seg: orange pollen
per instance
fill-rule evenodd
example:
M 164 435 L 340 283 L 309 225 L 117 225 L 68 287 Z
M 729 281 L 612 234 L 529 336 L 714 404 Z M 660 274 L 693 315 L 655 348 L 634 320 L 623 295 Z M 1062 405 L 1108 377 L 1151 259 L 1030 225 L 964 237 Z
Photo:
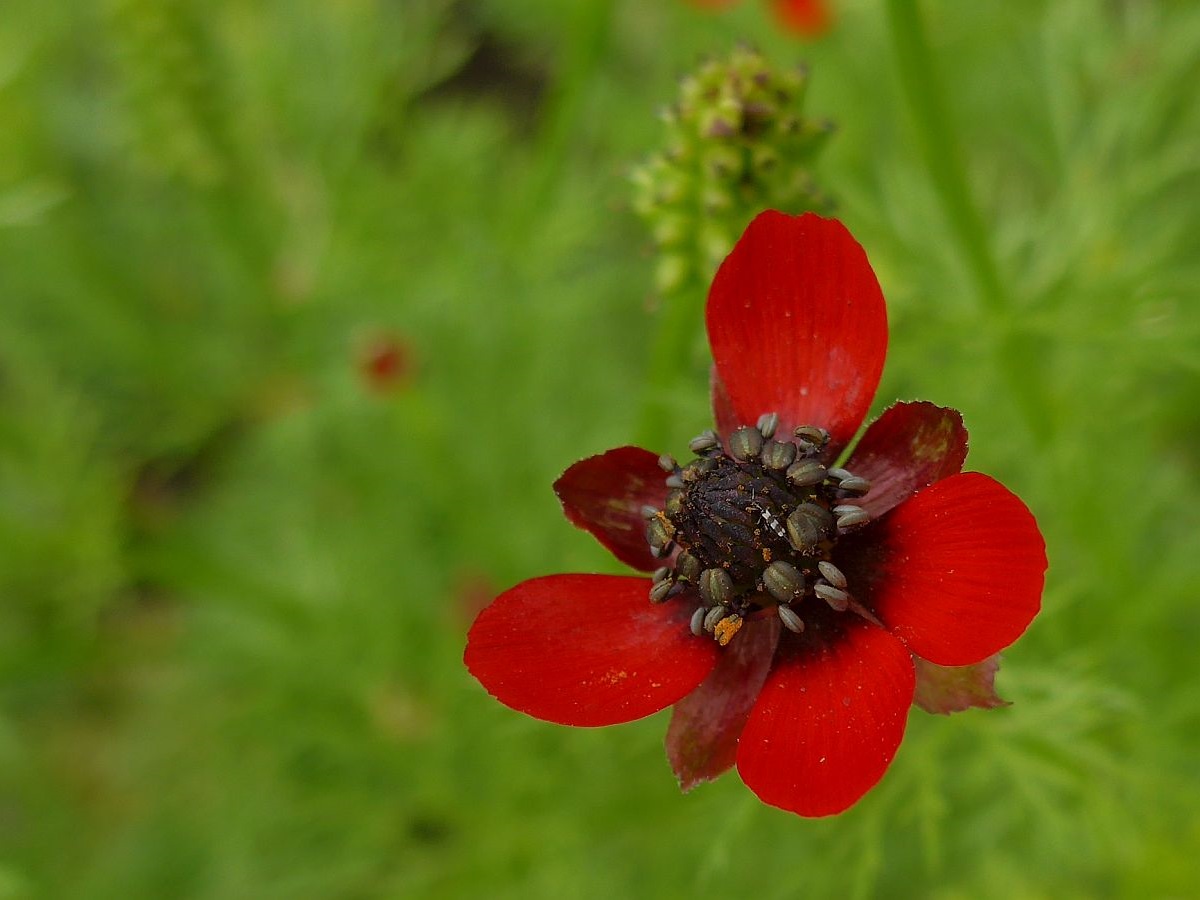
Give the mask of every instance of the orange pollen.
M 720 646 L 726 646 L 743 625 L 743 619 L 739 616 L 735 615 L 731 615 L 723 618 L 714 626 L 714 636 Z

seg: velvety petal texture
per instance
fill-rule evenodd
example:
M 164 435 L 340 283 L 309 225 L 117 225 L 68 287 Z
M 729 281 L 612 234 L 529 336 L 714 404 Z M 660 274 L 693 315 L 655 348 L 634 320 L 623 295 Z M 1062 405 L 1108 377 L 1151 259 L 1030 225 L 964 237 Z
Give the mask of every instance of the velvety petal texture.
M 715 642 L 693 636 L 687 626 L 692 610 L 682 603 L 652 604 L 646 598 L 650 582 L 644 578 L 600 575 L 556 575 L 528 580 L 505 592 L 481 613 L 470 630 L 463 662 L 490 693 L 507 706 L 543 720 L 572 726 L 602 726 L 637 720 L 673 704 L 695 689 L 707 676 L 717 661 L 718 649 Z
M 853 451 L 846 465 L 850 471 L 871 481 L 871 489 L 858 503 L 877 518 L 907 499 L 917 491 L 941 479 L 960 472 L 968 450 L 968 436 L 960 415 L 956 410 L 940 407 L 927 401 L 895 403 L 870 425 Z
M 645 505 L 663 508 L 668 490 L 665 483 L 666 473 L 657 465 L 658 456 L 639 447 L 625 446 L 575 463 L 555 482 L 554 487 L 567 517 L 573 524 L 590 532 L 621 561 L 639 571 L 652 571 L 662 564 L 651 555 L 645 532 L 646 521 L 640 510 Z
M 878 782 L 892 760 L 904 734 L 914 689 L 914 672 L 910 653 L 893 635 L 852 615 L 837 623 L 828 622 L 823 632 L 813 625 L 801 638 L 786 633 L 781 641 L 775 665 L 742 734 L 737 759 L 739 775 L 763 802 L 807 817 L 825 816 L 843 812 Z
M 994 680 L 999 668 L 1000 658 L 998 654 L 972 665 L 957 667 L 938 666 L 918 657 L 913 657 L 917 678 L 914 703 L 927 712 L 946 715 L 975 707 L 987 709 L 1011 705 L 996 694 Z
M 814 424 L 831 432 L 830 456 L 848 443 L 864 419 L 881 375 L 887 344 L 886 314 L 881 290 L 863 249 L 840 222 L 810 214 L 791 216 L 769 210 L 756 217 L 718 271 L 709 294 L 706 319 L 715 365 L 739 421 L 752 424 L 764 412 L 780 413 L 780 433 L 787 434 L 797 425 Z
M 989 476 L 965 472 L 940 481 L 923 490 L 862 532 L 857 540 L 839 545 L 838 563 L 849 576 L 858 597 L 919 656 L 944 667 L 974 664 L 1008 646 L 1022 633 L 1039 610 L 1047 563 L 1044 542 L 1032 515 L 1021 500 Z
M 668 759 L 684 792 L 700 783 L 714 779 L 731 767 L 735 762 L 739 737 L 755 703 L 770 668 L 782 627 L 777 616 L 747 622 L 723 653 L 717 665 L 698 688 L 675 705 L 665 741 Z

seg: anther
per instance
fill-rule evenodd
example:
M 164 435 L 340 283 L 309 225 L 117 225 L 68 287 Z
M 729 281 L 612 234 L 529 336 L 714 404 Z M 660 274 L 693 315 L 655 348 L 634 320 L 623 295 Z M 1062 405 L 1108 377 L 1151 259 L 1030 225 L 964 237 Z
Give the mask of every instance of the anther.
M 858 476 L 852 476 L 842 480 L 839 486 L 842 490 L 850 493 L 862 495 L 869 491 L 871 484 L 869 480 Z
M 757 428 L 743 426 L 734 431 L 729 440 L 729 453 L 736 459 L 744 462 L 759 456 L 763 445 L 763 436 Z
M 668 493 L 664 511 L 668 516 L 673 517 L 678 515 L 682 512 L 684 503 L 684 496 L 682 492 L 678 490 L 674 490 Z
M 829 441 L 829 434 L 825 429 L 815 426 L 808 425 L 797 427 L 793 432 L 796 437 L 817 447 L 822 447 Z
M 814 592 L 817 596 L 826 601 L 831 608 L 839 612 L 845 611 L 848 607 L 850 602 L 850 597 L 848 593 L 831 585 L 819 583 L 814 586 Z
M 769 441 L 764 447 L 762 453 L 762 459 L 764 466 L 771 470 L 782 471 L 791 466 L 795 458 L 796 450 L 795 445 L 789 442 Z
M 662 454 L 658 459 L 658 465 L 664 472 L 672 473 L 678 468 L 675 459 L 669 454 Z
M 701 573 L 699 581 L 699 591 L 702 599 L 705 603 L 718 605 L 726 603 L 733 594 L 733 585 L 732 580 L 727 572 L 719 568 L 708 568 Z
M 705 632 L 712 633 L 717 624 L 727 615 L 728 611 L 726 607 L 722 606 L 714 606 L 706 612 L 703 618 L 703 629 Z
M 689 449 L 693 452 L 698 454 L 713 449 L 719 445 L 719 439 L 715 432 L 711 430 L 706 430 L 689 442 Z
M 716 462 L 712 459 L 708 457 L 702 457 L 692 461 L 681 470 L 680 477 L 685 483 L 689 483 L 697 481 L 716 467 Z
M 764 439 L 769 439 L 773 437 L 779 422 L 779 414 L 774 412 L 761 415 L 757 421 L 757 427 Z
M 661 603 L 665 601 L 675 585 L 669 580 L 663 580 L 653 584 L 649 592 L 649 598 L 652 603 Z
M 819 484 L 825 479 L 827 473 L 825 467 L 816 460 L 805 459 L 796 462 L 787 469 L 786 477 L 790 483 L 798 487 L 807 487 Z
M 821 576 L 833 586 L 840 589 L 845 589 L 847 585 L 847 580 L 843 572 L 832 563 L 823 560 L 818 562 L 818 568 Z
M 648 521 L 646 529 L 646 538 L 652 548 L 661 549 L 665 548 L 671 541 L 675 532 L 675 525 L 664 515 L 659 514 Z
M 659 510 L 657 507 L 650 505 L 641 505 L 640 512 L 643 518 L 648 520 L 658 516 Z
M 846 479 L 854 477 L 849 471 L 843 468 L 836 467 L 828 469 L 827 476 L 832 479 L 841 482 Z
M 805 580 L 803 575 L 796 567 L 785 561 L 778 560 L 771 563 L 762 573 L 762 583 L 769 594 L 781 603 L 789 603 L 804 592 Z
M 735 613 L 719 620 L 714 627 L 714 637 L 719 645 L 723 647 L 727 645 L 743 625 L 743 619 Z
M 827 536 L 833 524 L 833 519 L 829 512 L 822 507 L 811 503 L 806 503 L 801 505 L 788 517 L 786 525 L 790 542 L 795 549 L 803 552 L 812 550 Z
M 784 605 L 780 605 L 776 607 L 778 615 L 784 626 L 794 633 L 800 633 L 804 631 L 804 624 L 800 617 L 789 607 Z
M 683 551 L 678 556 L 675 561 L 676 572 L 678 577 L 694 583 L 697 582 L 700 576 L 702 567 L 699 559 L 687 551 Z
M 652 575 L 652 581 L 656 583 L 660 582 L 667 578 L 671 573 L 671 569 L 666 566 L 657 568 Z
M 704 623 L 707 611 L 704 607 L 698 607 L 693 613 L 690 622 L 690 629 L 693 635 L 698 637 L 702 635 L 704 631 Z
M 685 483 L 680 476 L 673 474 L 667 478 L 665 482 L 668 487 L 676 489 L 681 489 L 685 487 Z
M 870 513 L 860 507 L 855 508 L 840 515 L 837 519 L 837 527 L 840 529 L 847 529 L 870 522 Z

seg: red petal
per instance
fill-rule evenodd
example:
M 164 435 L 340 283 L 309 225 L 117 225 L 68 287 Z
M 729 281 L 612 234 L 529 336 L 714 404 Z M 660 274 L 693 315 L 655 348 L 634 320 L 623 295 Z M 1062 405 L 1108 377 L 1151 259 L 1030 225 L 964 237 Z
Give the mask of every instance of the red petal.
M 830 455 L 846 445 L 864 419 L 879 380 L 886 352 L 887 328 L 883 295 L 864 251 L 840 222 L 810 214 L 794 217 L 770 210 L 759 215 L 749 226 L 716 275 L 708 298 L 707 326 L 715 364 L 740 422 L 754 423 L 763 412 L 780 413 L 779 433 L 787 435 L 797 425 L 811 424 L 826 428 L 832 435 Z
M 869 426 L 845 465 L 850 471 L 871 481 L 871 491 L 859 503 L 877 519 L 917 491 L 941 479 L 960 472 L 967 453 L 967 432 L 958 411 L 920 401 L 895 403 Z
M 990 477 L 975 472 L 948 477 L 921 491 L 863 532 L 858 540 L 840 547 L 839 564 L 851 579 L 850 587 L 915 654 L 939 665 L 960 666 L 976 663 L 1009 645 L 1024 631 L 1039 610 L 1047 563 L 1044 542 L 1032 514 L 1016 496 Z
M 777 20 L 785 28 L 803 37 L 817 37 L 829 29 L 832 18 L 826 0 L 772 0 L 771 4 Z
M 666 475 L 657 463 L 658 456 L 638 447 L 626 446 L 575 463 L 553 484 L 567 517 L 573 524 L 590 532 L 621 561 L 641 571 L 651 571 L 663 564 L 651 555 L 645 533 L 646 521 L 641 512 L 642 506 L 649 505 L 660 509 L 664 506 L 667 492 Z
M 665 741 L 668 758 L 683 790 L 688 791 L 700 783 L 714 779 L 732 766 L 736 759 L 738 739 L 769 671 L 780 633 L 780 622 L 776 616 L 748 621 L 721 656 L 720 661 L 700 687 L 675 705 Z
M 903 736 L 914 689 L 914 673 L 910 654 L 899 640 L 884 630 L 849 614 L 836 620 L 826 617 L 806 621 L 810 628 L 800 640 L 786 635 L 780 645 L 777 661 L 742 734 L 737 760 L 740 776 L 763 802 L 806 816 L 823 816 L 839 813 L 853 804 L 883 776 Z M 814 625 L 825 622 L 820 632 Z
M 733 407 L 726 389 L 715 366 L 711 369 L 710 380 L 710 386 L 711 402 L 716 430 L 721 436 L 727 436 L 740 426 L 747 423 L 739 420 L 736 412 Z
M 993 681 L 999 668 L 1000 656 L 996 654 L 974 665 L 958 667 L 939 666 L 918 657 L 913 657 L 917 678 L 914 703 L 927 712 L 946 715 L 973 707 L 988 709 L 1011 705 L 996 694 Z
M 471 673 L 502 703 L 537 718 L 566 725 L 599 726 L 636 720 L 665 708 L 695 689 L 715 666 L 719 648 L 711 639 L 693 637 L 687 625 L 692 609 L 676 601 L 654 606 L 648 599 L 649 580 L 625 576 L 587 575 L 554 575 L 526 581 L 505 592 L 479 615 L 469 633 L 464 662 Z

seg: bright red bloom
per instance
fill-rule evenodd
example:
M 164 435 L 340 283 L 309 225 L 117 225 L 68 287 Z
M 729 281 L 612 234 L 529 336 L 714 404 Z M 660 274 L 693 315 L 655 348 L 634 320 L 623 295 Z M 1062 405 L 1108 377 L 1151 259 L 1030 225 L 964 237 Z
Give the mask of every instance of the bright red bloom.
M 832 17 L 826 0 L 770 0 L 770 4 L 775 17 L 782 27 L 800 36 L 810 38 L 819 36 L 830 28 Z M 689 0 L 694 6 L 711 9 L 720 9 L 733 5 L 738 0 Z
M 636 570 L 656 571 L 654 579 L 586 574 L 548 576 L 518 584 L 482 611 L 469 633 L 465 665 L 499 701 L 543 720 L 592 727 L 630 721 L 675 705 L 667 736 L 668 757 L 685 790 L 735 765 L 744 781 L 764 802 L 807 816 L 833 815 L 849 807 L 882 777 L 901 741 L 912 702 L 937 713 L 1003 703 L 990 691 L 996 653 L 1019 637 L 1039 610 L 1046 563 L 1044 543 L 1031 513 L 1017 497 L 985 474 L 961 473 L 968 437 L 957 412 L 924 402 L 896 403 L 870 425 L 841 468 L 834 464 L 862 424 L 878 384 L 888 341 L 884 299 L 863 250 L 839 222 L 808 214 L 796 218 L 768 211 L 755 219 L 717 273 L 708 298 L 707 326 L 714 359 L 713 400 L 717 429 L 691 442 L 698 458 L 684 467 L 640 448 L 624 447 L 576 463 L 554 484 L 567 516 Z

